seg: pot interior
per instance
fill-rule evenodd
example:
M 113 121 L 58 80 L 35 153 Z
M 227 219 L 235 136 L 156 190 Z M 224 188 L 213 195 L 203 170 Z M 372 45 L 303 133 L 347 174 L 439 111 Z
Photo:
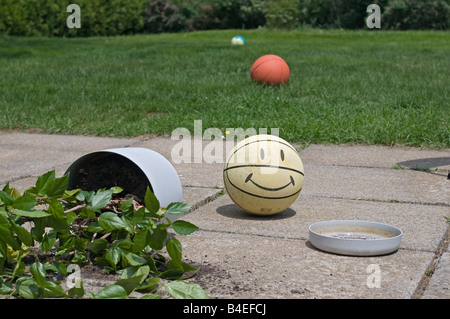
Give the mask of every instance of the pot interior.
M 69 189 L 75 189 L 79 188 L 86 191 L 95 191 L 102 188 L 110 188 L 116 186 L 122 187 L 123 192 L 116 195 L 121 198 L 133 196 L 136 201 L 143 205 L 146 190 L 148 186 L 153 191 L 153 189 L 147 177 L 141 169 L 131 160 L 121 155 L 107 152 L 98 152 L 84 157 L 80 159 L 70 167 L 70 174 Z

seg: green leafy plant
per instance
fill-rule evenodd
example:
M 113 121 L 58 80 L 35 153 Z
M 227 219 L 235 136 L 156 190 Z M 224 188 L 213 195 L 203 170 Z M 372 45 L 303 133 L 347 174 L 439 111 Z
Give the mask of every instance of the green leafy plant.
M 145 12 L 144 30 L 153 33 L 170 32 L 174 32 L 181 31 L 184 27 L 184 17 L 180 14 L 177 6 L 173 4 L 169 1 L 163 0 L 149 0 L 146 7 Z
M 141 298 L 162 298 L 162 289 L 175 298 L 208 298 L 200 285 L 179 281 L 193 276 L 198 269 L 182 261 L 182 247 L 180 241 L 169 233 L 170 228 L 178 235 L 187 235 L 196 231 L 198 227 L 186 221 L 178 220 L 171 222 L 167 215 L 181 215 L 190 209 L 190 205 L 183 203 L 171 203 L 167 208 L 161 208 L 158 200 L 148 187 L 144 205 L 140 205 L 131 198 L 123 199 L 118 196 L 122 190 L 118 187 L 88 192 L 80 189 L 67 190 L 69 175 L 57 178 L 54 171 L 50 171 L 38 178 L 35 186 L 28 188 L 22 195 L 8 184 L 0 191 L 0 294 L 5 296 L 31 299 L 44 297 L 79 298 L 89 298 L 83 287 L 81 276 L 69 290 L 64 290 L 59 278 L 68 278 L 74 265 L 80 267 L 90 264 L 105 270 L 121 274 L 121 278 L 113 284 L 104 288 L 96 294 L 91 293 L 90 297 L 95 299 L 112 298 L 128 298 L 132 292 L 142 292 Z
M 450 13 L 450 2 L 447 0 L 430 0 L 426 1 L 420 0 L 391 0 L 389 1 L 382 19 L 389 29 L 402 30 L 411 30 L 428 29 L 447 30 L 449 26 L 450 21 L 449 17 Z
M 264 10 L 265 15 L 267 23 L 267 27 L 271 29 L 275 28 L 284 29 L 292 29 L 297 21 L 300 13 L 298 6 L 298 1 L 289 0 L 285 0 L 279 1 L 269 0 L 267 6 Z

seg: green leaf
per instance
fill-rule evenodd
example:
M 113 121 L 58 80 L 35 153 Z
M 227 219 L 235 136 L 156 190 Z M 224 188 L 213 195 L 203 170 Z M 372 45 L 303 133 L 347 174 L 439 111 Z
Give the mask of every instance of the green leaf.
M 69 174 L 67 174 L 62 177 L 49 181 L 44 191 L 45 191 L 46 195 L 51 198 L 57 198 L 63 196 L 64 193 L 67 188 L 69 180 Z
M 74 286 L 68 290 L 68 293 L 69 297 L 73 298 L 76 297 L 81 299 L 85 294 L 85 291 L 82 282 L 80 278 L 76 278 L 77 282 L 76 280 L 75 286 Z
M 69 200 L 73 200 L 72 196 L 73 197 L 76 196 L 80 191 L 80 189 L 76 189 L 68 190 L 66 189 L 64 193 L 63 198 Z
M 148 186 L 147 188 L 144 200 L 145 204 L 145 206 L 147 209 L 152 215 L 157 213 L 158 212 L 160 208 L 160 204 L 159 201 L 150 189 Z
M 3 188 L 2 191 L 4 192 L 8 192 L 9 188 L 10 190 L 10 185 L 9 180 Z
M 110 188 L 112 189 L 111 190 L 113 194 L 118 194 L 122 192 L 124 190 L 120 187 L 118 186 L 114 186 Z
M 129 253 L 125 255 L 125 257 L 127 260 L 130 266 L 138 266 L 143 265 L 147 263 L 147 260 L 144 258 L 139 256 L 139 255 L 131 253 Z
M 52 199 L 50 203 L 48 209 L 48 213 L 57 218 L 65 219 L 66 216 L 64 212 L 64 209 L 61 202 L 59 200 L 55 199 Z
M 17 236 L 22 242 L 24 244 L 27 246 L 32 246 L 34 243 L 31 233 L 24 228 L 12 222 L 12 224 L 11 222 L 12 229 L 17 235 Z
M 92 209 L 88 207 L 84 207 L 81 211 L 80 213 L 80 217 L 87 218 L 95 218 L 97 217 L 96 213 Z
M 116 247 L 112 247 L 106 252 L 105 257 L 105 259 L 111 264 L 112 268 L 116 269 L 116 266 L 119 261 L 121 256 L 121 252 L 120 248 Z
M 160 272 L 157 267 L 156 264 L 155 260 L 150 256 L 148 256 L 147 259 L 147 264 L 150 268 L 151 273 L 155 275 L 159 275 L 160 273 Z
M 67 273 L 67 269 L 66 264 L 62 261 L 55 261 L 55 262 L 51 264 L 46 267 L 47 270 L 51 270 L 55 272 L 57 272 L 61 274 L 66 275 Z
M 164 241 L 166 240 L 167 236 L 167 231 L 160 223 L 157 228 L 153 231 L 150 237 L 149 244 L 151 248 L 157 250 L 161 250 L 164 246 Z
M 93 299 L 126 299 L 128 296 L 127 291 L 122 286 L 118 285 L 111 285 L 106 287 L 101 290 L 95 295 L 94 294 Z
M 7 244 L 4 242 L 0 241 L 0 273 L 4 273 L 3 272 L 5 268 L 5 263 L 7 259 Z M 150 256 L 149 258 L 151 258 Z
M 19 191 L 18 190 L 14 188 L 11 188 L 6 192 L 15 200 L 22 196 L 21 195 Z
M 100 209 L 104 207 L 108 204 L 111 199 L 113 191 L 111 189 L 107 190 L 99 190 L 91 197 L 90 202 L 90 208 L 96 212 L 100 212 Z
M 120 204 L 120 210 L 123 212 L 129 212 L 133 206 L 133 198 L 129 198 Z
M 24 195 L 26 193 L 31 195 L 35 197 L 41 196 L 38 193 L 37 188 L 34 186 L 32 186 L 28 188 L 24 191 Z
M 189 210 L 192 206 L 192 205 L 180 202 L 174 202 L 170 204 L 169 205 L 164 213 L 174 215 L 179 215 L 183 214 Z
M 45 284 L 43 292 L 43 296 L 47 298 L 67 297 L 67 295 L 63 289 L 58 283 L 50 281 L 46 281 Z
M 171 258 L 173 263 L 177 265 L 181 266 L 182 258 L 182 247 L 180 242 L 178 239 L 171 237 L 173 238 L 169 238 L 166 244 L 166 248 L 168 253 Z
M 176 299 L 210 299 L 206 293 L 198 284 L 190 283 L 189 284 L 179 281 L 173 281 L 168 284 L 164 287 L 167 293 Z
M 199 268 L 195 267 L 184 262 L 182 262 L 183 269 L 184 273 L 189 272 L 188 276 L 184 278 L 186 278 L 191 277 L 196 274 L 199 270 Z
M 36 183 L 36 190 L 38 195 L 42 196 L 46 195 L 46 190 L 48 187 L 49 183 L 55 179 L 55 172 L 56 171 L 52 170 L 38 177 L 38 179 Z
M 172 280 L 179 279 L 184 272 L 183 266 L 174 262 L 175 261 L 171 260 L 166 263 L 167 270 L 160 274 L 160 277 L 166 279 Z
M 91 242 L 87 242 L 87 243 L 85 246 L 85 248 L 94 252 L 98 252 L 106 249 L 108 242 L 107 240 L 103 238 L 98 238 L 100 239 L 95 239 L 95 240 Z
M 54 230 L 50 230 L 49 232 L 44 234 L 43 238 L 42 238 L 40 247 L 43 253 L 47 253 L 53 246 L 57 239 L 57 232 Z
M 91 198 L 94 194 L 95 192 L 92 191 L 90 192 L 82 190 L 81 190 L 76 194 L 75 198 L 79 201 L 84 202 L 82 201 L 89 202 L 90 202 Z
M 154 291 L 158 288 L 160 280 L 160 278 L 158 277 L 154 277 L 142 283 L 137 289 L 138 291 L 143 292 L 150 292 Z
M 194 232 L 200 228 L 195 225 L 186 221 L 180 220 L 176 220 L 172 225 L 174 231 L 181 235 L 188 235 Z
M 129 217 L 125 216 L 122 216 L 121 219 L 124 225 L 124 228 L 128 233 L 133 234 L 134 234 L 134 225 L 132 221 Z
M 121 279 L 125 279 L 140 275 L 145 275 L 146 278 L 149 275 L 150 271 L 150 267 L 146 265 L 144 266 L 139 266 L 141 265 L 137 266 L 129 266 L 125 268 L 122 272 Z
M 132 250 L 134 253 L 138 253 L 142 251 L 145 247 L 149 245 L 150 241 L 151 235 L 150 231 L 146 230 L 139 230 L 135 235 L 133 239 L 133 246 Z
M 117 285 L 122 286 L 126 291 L 128 295 L 132 293 L 135 289 L 137 289 L 147 276 L 146 274 L 140 274 L 129 278 L 117 280 L 114 284 Z
M 136 210 L 132 216 L 132 221 L 135 225 L 140 227 L 141 228 L 147 228 L 148 224 L 148 220 L 145 215 L 146 215 L 144 206 L 142 207 L 137 210 Z
M 4 191 L 0 191 L 0 200 L 6 205 L 11 205 L 13 203 L 14 199 L 13 197 L 12 197 Z
M 10 224 L 6 218 L 4 216 L 0 215 L 0 241 L 4 242 L 11 246 L 14 250 L 19 250 L 21 249 L 21 245 L 13 235 Z
M 108 232 L 115 230 L 121 229 L 125 229 L 127 225 L 126 225 L 120 217 L 116 214 L 112 212 L 105 212 L 100 215 L 98 219 L 98 225 Z
M 78 217 L 76 213 L 74 212 L 70 212 L 65 214 L 66 216 L 66 221 L 68 225 L 69 223 L 69 225 L 73 223 Z
M 0 278 L 0 295 L 7 295 L 11 293 L 12 291 L 12 283 L 10 282 L 3 282 L 1 275 Z
M 40 292 L 39 286 L 37 285 L 35 280 L 31 277 L 20 277 L 15 283 L 15 292 L 20 296 L 26 299 L 35 299 L 39 297 L 41 293 Z
M 98 225 L 98 222 L 92 222 L 85 230 L 92 233 L 99 233 L 104 231 L 104 229 Z
M 52 227 L 53 229 L 61 234 L 69 234 L 70 232 L 70 227 L 67 223 L 67 221 L 63 218 L 59 218 L 52 216 L 50 216 L 46 218 L 46 222 L 48 227 Z
M 16 216 L 20 216 L 34 218 L 41 218 L 50 216 L 50 214 L 42 210 L 38 210 L 26 211 L 18 209 L 13 209 L 12 213 L 16 215 Z
M 46 272 L 43 264 L 39 262 L 34 262 L 30 267 L 30 272 L 35 280 L 38 286 L 44 289 L 45 288 L 46 278 Z
M 34 239 L 38 241 L 42 241 L 42 237 L 45 231 L 46 226 L 46 222 L 45 218 L 39 218 L 33 220 L 34 226 L 31 230 L 31 233 Z
M 127 239 L 120 240 L 112 244 L 119 248 L 123 251 L 130 252 L 132 248 L 132 243 L 130 239 L 126 238 Z
M 16 199 L 12 204 L 13 207 L 20 210 L 29 210 L 33 208 L 36 204 L 37 203 L 34 197 L 30 194 L 24 194 L 24 195 Z

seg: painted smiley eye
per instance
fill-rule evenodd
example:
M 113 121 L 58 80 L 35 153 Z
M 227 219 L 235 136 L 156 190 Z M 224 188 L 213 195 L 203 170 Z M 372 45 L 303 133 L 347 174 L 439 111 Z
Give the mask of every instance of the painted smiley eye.
M 264 149 L 261 148 L 260 150 L 260 154 L 261 160 L 264 160 L 265 154 L 264 153 Z
M 284 161 L 285 155 L 284 156 L 284 152 L 285 151 L 281 150 L 280 151 L 281 160 Z

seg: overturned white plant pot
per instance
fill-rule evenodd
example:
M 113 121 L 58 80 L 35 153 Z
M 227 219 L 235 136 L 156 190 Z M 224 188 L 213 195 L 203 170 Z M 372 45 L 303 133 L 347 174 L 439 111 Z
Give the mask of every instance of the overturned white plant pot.
M 152 150 L 144 148 L 114 148 L 89 153 L 79 158 L 71 164 L 66 173 L 70 173 L 68 189 L 74 189 L 79 188 L 90 191 L 118 186 L 123 189 L 122 195 L 124 196 L 128 194 L 133 195 L 139 202 L 143 203 L 146 190 L 148 186 L 158 199 L 161 207 L 166 207 L 173 202 L 182 202 L 182 186 L 177 172 L 170 162 L 160 154 Z M 178 217 L 173 215 L 167 215 L 172 222 Z

